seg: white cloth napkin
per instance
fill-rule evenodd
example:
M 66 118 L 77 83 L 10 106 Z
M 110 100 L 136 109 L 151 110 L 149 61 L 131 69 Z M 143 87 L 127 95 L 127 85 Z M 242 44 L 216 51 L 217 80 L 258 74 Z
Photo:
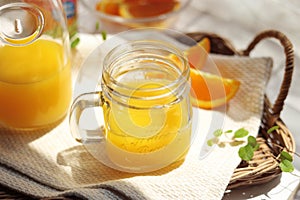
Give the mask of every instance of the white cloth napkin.
M 242 127 L 250 131 L 251 135 L 256 136 L 259 128 L 262 111 L 265 89 L 272 65 L 271 59 L 265 58 L 231 57 L 212 55 L 212 59 L 218 66 L 223 76 L 238 79 L 241 83 L 239 91 L 226 108 L 226 112 L 219 110 L 204 110 L 194 108 L 194 114 L 193 128 L 195 137 L 191 148 L 184 162 L 180 164 L 176 163 L 161 170 L 146 174 L 133 174 L 116 171 L 105 166 L 92 156 L 82 144 L 76 142 L 71 135 L 67 119 L 50 132 L 29 134 L 6 133 L 0 129 L 1 137 L 0 144 L 0 183 L 26 194 L 36 197 L 62 196 L 85 197 L 91 199 L 105 198 L 110 199 L 118 198 L 147 199 L 199 199 L 212 200 L 221 199 L 233 173 L 240 161 L 238 154 L 238 147 L 227 145 L 222 148 L 216 146 L 210 149 L 206 145 L 206 141 L 215 129 L 220 128 L 227 130 L 236 130 Z M 73 53 L 74 75 L 78 74 L 79 67 L 83 61 L 102 41 L 100 36 L 81 35 L 81 43 Z

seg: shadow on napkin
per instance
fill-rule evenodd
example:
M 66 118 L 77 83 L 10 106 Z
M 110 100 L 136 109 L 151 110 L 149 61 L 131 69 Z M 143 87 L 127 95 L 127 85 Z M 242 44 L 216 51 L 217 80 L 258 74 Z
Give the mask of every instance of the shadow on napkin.
M 84 147 L 80 146 L 74 146 L 57 153 L 55 150 L 67 144 L 67 140 L 72 140 L 72 138 L 63 138 L 71 134 L 65 128 L 64 123 L 47 133 L 42 131 L 23 134 L 10 132 L 10 134 L 1 130 L 0 151 L 0 185 L 10 188 L 18 193 L 35 198 L 54 197 L 61 196 L 70 198 L 97 199 L 146 199 L 142 193 L 138 189 L 128 182 L 120 180 L 122 178 L 126 179 L 135 175 L 123 173 L 107 168 L 104 171 L 98 170 L 104 167 L 88 153 Z M 57 161 L 53 160 L 53 155 L 57 155 Z M 62 139 L 61 143 L 59 139 Z
M 178 161 L 168 166 L 153 172 L 145 173 L 129 173 L 116 170 L 108 167 L 103 164 L 91 155 L 86 149 L 83 145 L 78 145 L 70 148 L 58 153 L 57 158 L 57 163 L 63 166 L 70 167 L 71 169 L 73 179 L 80 184 L 93 184 L 97 183 L 128 178 L 139 176 L 159 176 L 167 173 L 179 167 L 184 161 Z

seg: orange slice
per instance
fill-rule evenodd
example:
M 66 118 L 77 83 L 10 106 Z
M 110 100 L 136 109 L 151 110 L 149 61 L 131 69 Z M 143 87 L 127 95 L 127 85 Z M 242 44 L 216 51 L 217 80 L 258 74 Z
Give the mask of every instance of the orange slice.
M 208 55 L 208 54 L 210 51 L 210 42 L 209 38 L 206 37 L 201 40 L 201 41 L 196 44 L 198 45 L 193 46 L 183 52 L 188 59 L 191 68 L 199 69 L 199 70 L 203 68 L 207 59 Z
M 204 72 L 191 68 L 190 67 L 191 85 L 191 97 L 192 105 L 198 107 L 206 109 L 211 109 L 226 104 L 229 100 L 233 98 L 239 89 L 240 83 L 238 80 L 226 78 Z
M 233 79 L 225 78 L 205 72 L 198 70 L 203 68 L 207 59 L 208 55 L 210 51 L 210 42 L 209 38 L 204 38 L 195 45 L 184 51 L 184 53 L 187 58 L 190 65 L 191 89 L 191 98 L 193 106 L 194 106 L 206 109 L 211 109 L 225 104 L 234 97 L 240 85 L 240 81 Z M 178 59 L 174 54 L 170 54 L 169 58 L 175 62 L 179 63 Z
M 107 14 L 119 16 L 119 8 L 122 1 L 120 0 L 112 0 L 106 1 L 108 0 L 104 0 L 99 2 L 96 4 L 96 10 Z

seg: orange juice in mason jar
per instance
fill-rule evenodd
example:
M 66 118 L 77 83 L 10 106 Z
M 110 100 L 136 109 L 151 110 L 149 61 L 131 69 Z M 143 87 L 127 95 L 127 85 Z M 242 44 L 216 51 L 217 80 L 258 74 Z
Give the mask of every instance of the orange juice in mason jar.
M 143 173 L 157 170 L 179 161 L 183 161 L 191 145 L 192 131 L 192 109 L 190 100 L 189 73 L 189 65 L 182 52 L 172 45 L 163 41 L 143 39 L 121 43 L 108 52 L 103 61 L 101 84 L 101 90 L 84 93 L 75 98 L 71 107 L 69 118 L 71 132 L 76 140 L 82 142 L 92 153 L 100 161 L 109 167 L 126 172 Z M 103 112 L 94 112 L 98 116 L 102 116 L 101 128 L 96 130 L 84 129 L 79 125 L 80 117 L 86 108 L 101 107 Z M 102 150 L 94 153 L 97 148 Z
M 0 76 L 0 127 L 18 131 L 29 130 L 51 127 L 58 124 L 65 117 L 68 110 L 71 99 L 71 70 L 69 45 L 67 28 L 61 5 L 59 0 L 44 1 L 34 0 L 23 2 L 13 2 L 0 7 Z

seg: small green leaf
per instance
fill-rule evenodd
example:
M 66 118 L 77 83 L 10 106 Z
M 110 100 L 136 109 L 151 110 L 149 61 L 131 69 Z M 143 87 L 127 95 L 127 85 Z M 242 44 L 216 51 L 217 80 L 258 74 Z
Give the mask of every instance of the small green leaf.
M 247 144 L 246 146 L 240 148 L 238 152 L 239 156 L 242 160 L 248 161 L 251 160 L 254 154 L 253 149 L 251 146 L 252 145 Z
M 244 141 L 235 140 L 229 143 L 231 147 L 232 146 L 237 146 L 241 145 L 245 143 Z
M 292 172 L 294 169 L 294 167 L 291 161 L 285 159 L 283 160 L 279 163 L 279 166 L 283 172 Z
M 218 137 L 222 135 L 223 133 L 224 132 L 220 129 L 218 129 L 214 131 L 213 135 L 216 137 Z
M 213 138 L 208 140 L 207 141 L 207 145 L 209 146 L 213 146 L 214 145 L 214 141 Z
M 207 141 L 207 145 L 209 146 L 213 146 L 215 144 L 219 143 L 219 138 L 215 137 L 212 138 L 208 140 Z
M 221 148 L 227 147 L 226 146 L 224 142 L 220 142 L 219 144 L 218 142 L 218 146 Z
M 286 151 L 282 151 L 280 155 L 280 159 L 283 160 L 287 160 L 291 162 L 293 161 L 293 159 L 291 155 L 287 152 Z
M 269 134 L 273 132 L 273 131 L 278 129 L 280 127 L 278 126 L 274 126 L 272 127 L 269 129 L 268 129 L 267 133 Z
M 96 32 L 97 31 L 100 29 L 100 22 L 98 20 L 95 25 Z
M 249 144 L 253 147 L 255 147 L 257 143 L 256 138 L 252 136 L 249 136 L 247 140 L 248 140 L 248 144 Z
M 77 36 L 77 31 L 74 31 L 69 33 L 69 38 L 72 39 L 76 34 Z
M 225 131 L 225 133 L 232 133 L 234 131 L 232 130 L 229 130 Z
M 105 40 L 107 39 L 107 35 L 106 31 L 101 31 L 102 39 Z
M 251 147 L 253 148 L 253 152 L 254 151 L 258 150 L 260 145 L 257 143 L 256 138 L 252 136 L 248 136 L 248 140 L 247 138 L 248 142 L 248 144 L 252 146 Z
M 248 135 L 249 132 L 245 129 L 243 128 L 238 129 L 236 132 L 235 130 L 234 137 L 235 138 L 242 138 Z
M 260 145 L 258 143 L 253 147 L 253 151 L 255 151 L 259 149 Z
M 71 44 L 71 48 L 74 48 L 79 44 L 80 40 L 78 37 L 72 41 Z

